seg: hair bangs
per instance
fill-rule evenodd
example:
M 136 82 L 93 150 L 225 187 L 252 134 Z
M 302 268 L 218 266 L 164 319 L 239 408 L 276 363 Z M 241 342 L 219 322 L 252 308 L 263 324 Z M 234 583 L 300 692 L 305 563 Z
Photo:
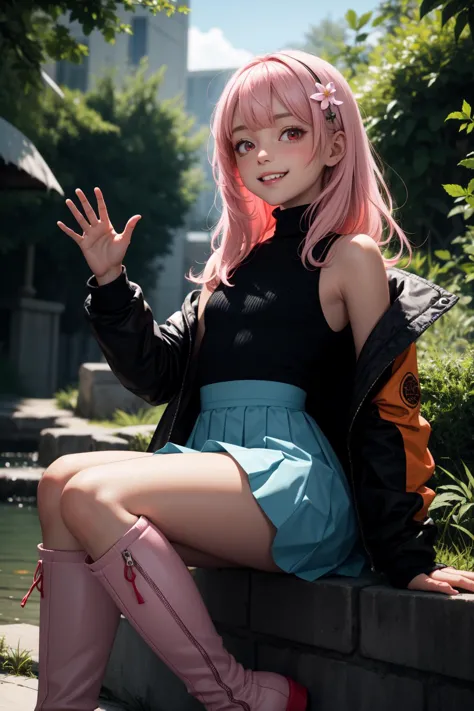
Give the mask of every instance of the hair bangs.
M 300 121 L 308 125 L 312 125 L 314 120 L 312 109 L 308 95 L 308 91 L 291 68 L 279 61 L 263 61 L 253 64 L 240 74 L 229 93 L 227 108 L 226 137 L 231 141 L 235 110 L 238 109 L 242 121 L 249 131 L 253 132 L 275 125 L 272 108 L 272 98 L 277 98 L 287 111 Z

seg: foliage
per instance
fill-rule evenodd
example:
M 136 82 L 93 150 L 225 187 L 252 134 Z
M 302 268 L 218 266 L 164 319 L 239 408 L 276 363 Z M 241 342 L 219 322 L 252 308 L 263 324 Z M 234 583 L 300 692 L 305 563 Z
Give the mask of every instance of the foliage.
M 461 102 L 468 87 L 472 86 L 472 72 L 470 68 L 474 62 L 474 45 L 464 33 L 457 43 L 454 39 L 450 22 L 443 29 L 438 26 L 437 17 L 429 15 L 423 22 L 407 19 L 404 24 L 385 36 L 383 41 L 371 51 L 369 68 L 353 79 L 352 85 L 362 113 L 366 130 L 374 148 L 390 168 L 386 175 L 396 205 L 402 205 L 400 224 L 416 244 L 431 244 L 442 249 L 465 228 L 460 218 L 452 221 L 447 218 L 450 208 L 447 194 L 440 185 L 439 174 L 440 168 L 446 173 L 447 183 L 458 183 L 461 178 L 462 168 L 451 166 L 453 156 L 465 153 L 467 149 L 466 139 L 455 134 L 444 119 L 451 110 L 454 102 Z
M 342 71 L 344 70 L 344 63 L 342 59 L 342 53 L 349 40 L 346 24 L 342 19 L 338 20 L 334 20 L 330 17 L 326 17 L 316 25 L 310 25 L 304 36 L 304 41 L 301 45 L 295 44 L 294 46 L 322 58 L 336 66 Z
M 436 559 L 437 561 L 461 570 L 474 571 L 474 544 L 467 542 L 456 540 L 452 537 L 448 535 L 449 527 L 440 528 L 436 545 L 435 543 Z M 455 538 L 459 539 L 459 535 Z
M 423 358 L 419 360 L 419 371 L 422 396 L 422 414 L 430 424 L 432 428 L 429 444 L 430 449 L 437 464 L 454 463 L 455 468 L 460 460 L 464 461 L 470 470 L 474 470 L 474 453 L 472 445 L 472 434 L 474 430 L 474 350 L 472 346 L 461 355 L 441 351 L 438 344 L 438 349 L 425 353 Z M 435 477 L 438 483 L 443 483 L 441 473 L 436 470 Z
M 416 20 L 419 16 L 419 0 L 381 0 L 377 9 L 378 13 L 375 18 L 372 27 L 377 27 L 381 25 L 386 32 L 391 34 L 408 20 Z
M 194 120 L 187 116 L 178 100 L 158 101 L 157 94 L 163 75 L 162 69 L 146 79 L 146 61 L 135 74 L 126 78 L 121 88 L 116 86 L 110 73 L 99 81 L 94 90 L 84 95 L 66 88 L 64 101 L 52 92 L 43 92 L 36 112 L 22 116 L 17 123 L 18 127 L 31 138 L 55 173 L 67 197 L 75 198 L 74 189 L 79 185 L 95 205 L 93 189 L 98 184 L 102 189 L 113 225 L 119 232 L 131 216 L 138 213 L 143 216 L 134 234 L 126 259 L 129 275 L 145 289 L 155 287 L 157 275 L 155 259 L 168 252 L 173 230 L 183 224 L 186 213 L 198 193 L 201 170 L 195 166 L 198 148 L 203 138 L 202 132 L 191 135 Z M 16 191 L 2 204 L 2 221 L 0 225 L 0 251 L 5 252 L 2 261 L 4 278 L 0 289 L 5 293 L 16 293 L 23 277 L 24 263 L 23 245 L 34 241 L 37 245 L 34 281 L 38 297 L 62 302 L 67 306 L 62 321 L 70 333 L 84 324 L 80 294 L 84 294 L 84 284 L 90 273 L 77 245 L 56 226 L 58 219 L 77 230 L 77 224 L 62 198 L 56 194 L 24 195 Z
M 474 177 L 465 188 L 456 184 L 446 184 L 442 186 L 450 196 L 455 198 L 455 202 L 459 204 L 449 212 L 448 217 L 460 214 L 467 220 L 471 218 L 474 213 Z M 470 134 L 474 129 L 474 120 L 471 116 L 472 109 L 470 104 L 464 99 L 461 111 L 452 112 L 447 116 L 445 120 L 460 120 L 459 132 L 465 130 L 466 134 Z M 474 171 L 474 151 L 468 154 L 458 165 Z M 474 279 L 473 269 L 471 270 L 469 280 Z M 474 250 L 470 253 L 474 254 Z
M 77 387 L 73 385 L 69 385 L 68 387 L 55 393 L 54 397 L 56 404 L 59 409 L 76 411 L 78 396 L 78 391 Z
M 442 8 L 441 21 L 443 27 L 451 18 L 455 18 L 455 24 L 454 29 L 456 38 L 459 36 L 467 24 L 469 26 L 472 38 L 474 41 L 474 6 L 471 0 L 422 0 L 420 8 L 420 18 L 422 18 L 432 10 Z
M 11 675 L 19 676 L 34 677 L 32 670 L 32 660 L 30 651 L 20 650 L 18 641 L 17 649 L 9 648 L 7 650 L 0 653 L 3 658 L 3 662 L 1 665 L 1 670 L 5 673 Z M 4 644 L 2 649 L 5 650 Z
M 166 405 L 160 405 L 156 407 L 144 408 L 135 413 L 128 413 L 122 410 L 116 410 L 112 418 L 112 421 L 114 425 L 122 427 L 140 425 L 146 425 L 151 424 L 156 425 L 159 421 L 165 409 Z
M 107 42 L 114 44 L 116 35 L 122 33 L 132 34 L 131 25 L 121 22 L 119 15 L 120 11 L 135 12 L 137 7 L 145 7 L 154 15 L 163 10 L 169 16 L 176 12 L 187 13 L 190 9 L 169 0 L 88 0 L 87 4 L 79 0 L 60 0 L 60 2 L 37 2 L 33 0 L 3 0 L 0 12 L 0 56 L 8 61 L 8 68 L 17 83 L 27 91 L 37 91 L 41 84 L 40 68 L 48 59 L 57 60 L 65 59 L 79 64 L 88 53 L 86 45 L 80 43 L 71 35 L 69 27 L 61 21 L 69 15 L 69 20 L 79 23 L 85 36 L 89 36 L 95 30 L 99 31 Z
M 146 452 L 151 441 L 151 437 L 147 435 L 141 434 L 137 434 L 134 438 L 130 440 L 129 446 L 129 450 L 135 451 Z
M 463 463 L 464 471 L 464 477 L 454 475 L 442 467 L 439 467 L 450 480 L 449 484 L 441 485 L 437 486 L 437 495 L 429 509 L 430 514 L 441 508 L 445 510 L 442 520 L 445 526 L 450 526 L 463 534 L 474 543 L 474 477 L 467 466 Z

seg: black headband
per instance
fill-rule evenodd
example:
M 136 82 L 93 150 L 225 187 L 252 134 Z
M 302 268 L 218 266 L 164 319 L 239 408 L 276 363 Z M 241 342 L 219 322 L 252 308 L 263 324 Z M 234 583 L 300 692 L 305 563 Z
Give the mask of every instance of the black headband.
M 323 83 L 313 70 L 307 65 L 302 61 L 290 55 L 284 55 L 299 62 L 303 66 L 306 68 L 315 80 L 318 83 L 322 85 Z M 337 116 L 332 109 L 330 105 L 326 111 L 326 120 L 334 123 Z

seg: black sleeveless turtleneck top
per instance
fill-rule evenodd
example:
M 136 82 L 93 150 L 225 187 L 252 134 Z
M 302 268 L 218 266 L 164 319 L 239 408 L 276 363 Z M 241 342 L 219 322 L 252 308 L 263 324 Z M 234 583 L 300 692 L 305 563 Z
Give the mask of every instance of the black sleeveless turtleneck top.
M 344 439 L 356 360 L 354 343 L 350 323 L 340 332 L 333 331 L 327 323 L 321 308 L 319 293 L 320 268 L 303 266 L 301 252 L 308 224 L 302 224 L 302 216 L 308 205 L 283 210 L 276 208 L 273 212 L 276 222 L 275 232 L 271 238 L 256 246 L 234 272 L 230 287 L 220 284 L 208 300 L 205 311 L 205 331 L 199 354 L 197 381 L 199 387 L 212 383 L 243 379 L 271 380 L 292 384 L 307 392 L 306 409 L 315 419 L 341 458 L 345 456 Z M 320 260 L 337 235 L 328 235 L 312 252 Z

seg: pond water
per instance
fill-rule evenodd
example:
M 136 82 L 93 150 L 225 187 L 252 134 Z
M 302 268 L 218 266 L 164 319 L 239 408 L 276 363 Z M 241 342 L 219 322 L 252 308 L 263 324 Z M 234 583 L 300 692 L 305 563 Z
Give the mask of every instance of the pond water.
M 0 624 L 20 623 L 39 624 L 39 592 L 34 590 L 23 610 L 20 605 L 22 599 L 30 587 L 37 564 L 37 545 L 42 539 L 35 498 L 0 501 Z M 35 472 L 42 471 L 37 464 L 37 452 L 26 452 L 22 453 L 0 452 L 0 471 L 8 469 L 10 474 L 15 470 L 22 470 L 21 476 L 28 476 Z
M 1 625 L 15 623 L 39 624 L 39 605 L 40 593 L 35 589 L 23 609 L 20 605 L 21 601 L 31 585 L 38 558 L 36 547 L 41 540 L 41 533 L 36 505 L 32 503 L 8 503 L 0 502 L 0 637 L 1 635 Z

